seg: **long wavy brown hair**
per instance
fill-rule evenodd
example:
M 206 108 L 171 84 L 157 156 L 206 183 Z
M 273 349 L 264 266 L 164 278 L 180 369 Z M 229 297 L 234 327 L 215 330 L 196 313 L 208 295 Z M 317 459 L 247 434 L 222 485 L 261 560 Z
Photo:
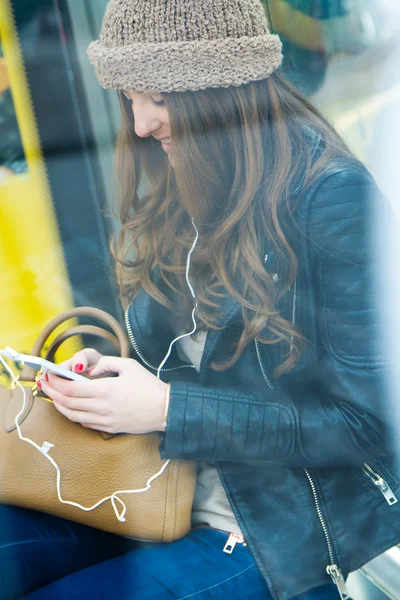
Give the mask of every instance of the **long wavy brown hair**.
M 158 265 L 163 281 L 179 295 L 188 312 L 193 306 L 185 278 L 186 259 L 195 234 L 191 219 L 195 220 L 200 236 L 190 264 L 198 302 L 197 319 L 203 329 L 217 329 L 222 296 L 230 295 L 240 303 L 242 316 L 241 334 L 228 361 L 211 365 L 216 370 L 226 369 L 235 363 L 248 343 L 255 339 L 264 344 L 285 343 L 287 351 L 285 360 L 275 371 L 276 377 L 291 369 L 300 356 L 303 340 L 301 333 L 278 312 L 279 300 L 294 282 L 297 271 L 297 259 L 289 242 L 287 232 L 295 200 L 294 190 L 300 183 L 304 191 L 332 164 L 333 158 L 351 153 L 330 124 L 311 103 L 277 73 L 267 79 L 236 87 L 162 94 L 170 119 L 175 168 L 170 167 L 168 157 L 154 137 L 140 138 L 134 132 L 134 119 L 130 105 L 123 94 L 119 93 L 123 119 L 116 147 L 116 165 L 119 199 L 119 211 L 122 227 L 112 246 L 117 265 L 117 276 L 122 299 L 125 306 L 142 287 L 157 301 L 173 310 L 172 301 L 152 282 L 151 273 Z M 264 263 L 266 241 L 274 251 L 280 281 L 274 282 Z M 317 154 L 312 138 L 320 140 Z

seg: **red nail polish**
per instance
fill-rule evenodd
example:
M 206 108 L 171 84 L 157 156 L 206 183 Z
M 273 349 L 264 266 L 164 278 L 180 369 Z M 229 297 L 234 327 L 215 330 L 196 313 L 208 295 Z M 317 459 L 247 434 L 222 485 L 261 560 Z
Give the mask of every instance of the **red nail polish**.
M 48 380 L 49 382 L 49 378 L 47 372 L 44 376 L 47 382 Z
M 37 381 L 37 387 L 40 389 L 42 389 L 42 385 L 40 381 Z
M 88 375 L 90 376 L 93 371 L 94 371 L 95 367 L 94 367 L 88 371 Z
M 84 369 L 84 365 L 82 364 L 77 364 L 76 366 L 75 364 L 74 371 L 77 372 L 78 372 L 78 373 L 83 371 Z

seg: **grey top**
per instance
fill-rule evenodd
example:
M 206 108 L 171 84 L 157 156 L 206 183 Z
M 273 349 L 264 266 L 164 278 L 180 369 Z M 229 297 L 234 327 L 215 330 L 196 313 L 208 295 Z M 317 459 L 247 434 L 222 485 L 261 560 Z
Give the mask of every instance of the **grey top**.
M 207 524 L 216 529 L 241 534 L 240 528 L 237 522 L 222 484 L 214 462 L 198 461 L 197 466 L 197 476 L 194 500 L 192 512 L 192 526 L 203 524 Z M 197 371 L 199 371 L 202 356 L 206 340 L 206 332 L 197 332 L 194 341 L 191 337 L 187 337 L 177 342 L 177 351 L 182 360 L 189 361 L 194 365 Z M 176 335 L 182 334 L 177 332 Z

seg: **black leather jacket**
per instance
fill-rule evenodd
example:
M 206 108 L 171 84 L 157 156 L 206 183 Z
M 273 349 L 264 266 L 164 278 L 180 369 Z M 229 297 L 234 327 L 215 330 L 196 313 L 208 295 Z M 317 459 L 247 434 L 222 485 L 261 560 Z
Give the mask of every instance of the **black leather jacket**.
M 234 367 L 219 373 L 209 367 L 211 360 L 227 358 L 240 327 L 240 306 L 231 298 L 226 299 L 222 321 L 228 327 L 208 334 L 199 374 L 179 359 L 174 349 L 162 374 L 163 380 L 172 382 L 167 431 L 162 437 L 160 449 L 163 458 L 215 461 L 230 502 L 248 544 L 274 598 L 284 600 L 330 581 L 338 574 L 346 578 L 349 573 L 400 541 L 400 490 L 391 459 L 385 383 L 386 362 L 381 347 L 381 315 L 377 300 L 377 255 L 370 226 L 377 216 L 388 213 L 388 208 L 370 175 L 357 162 L 342 160 L 307 192 L 300 192 L 290 241 L 300 264 L 296 284 L 284 295 L 280 311 L 298 326 L 308 341 L 296 368 L 276 381 L 272 375 L 274 367 L 282 362 L 282 347 L 250 343 Z M 152 370 L 161 363 L 174 336 L 171 325 L 172 313 L 141 291 L 126 313 L 133 344 L 142 363 Z M 273 261 L 266 261 L 266 267 L 275 273 Z

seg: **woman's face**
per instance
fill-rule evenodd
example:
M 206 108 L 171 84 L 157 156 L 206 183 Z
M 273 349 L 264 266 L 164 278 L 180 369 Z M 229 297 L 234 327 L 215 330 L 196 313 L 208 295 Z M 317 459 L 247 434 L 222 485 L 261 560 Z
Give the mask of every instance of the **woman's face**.
M 170 122 L 168 112 L 161 94 L 154 92 L 139 92 L 123 90 L 124 94 L 131 103 L 132 110 L 134 117 L 134 125 L 136 135 L 143 138 L 151 136 L 160 142 L 163 149 L 167 154 L 172 167 L 173 165 Z

